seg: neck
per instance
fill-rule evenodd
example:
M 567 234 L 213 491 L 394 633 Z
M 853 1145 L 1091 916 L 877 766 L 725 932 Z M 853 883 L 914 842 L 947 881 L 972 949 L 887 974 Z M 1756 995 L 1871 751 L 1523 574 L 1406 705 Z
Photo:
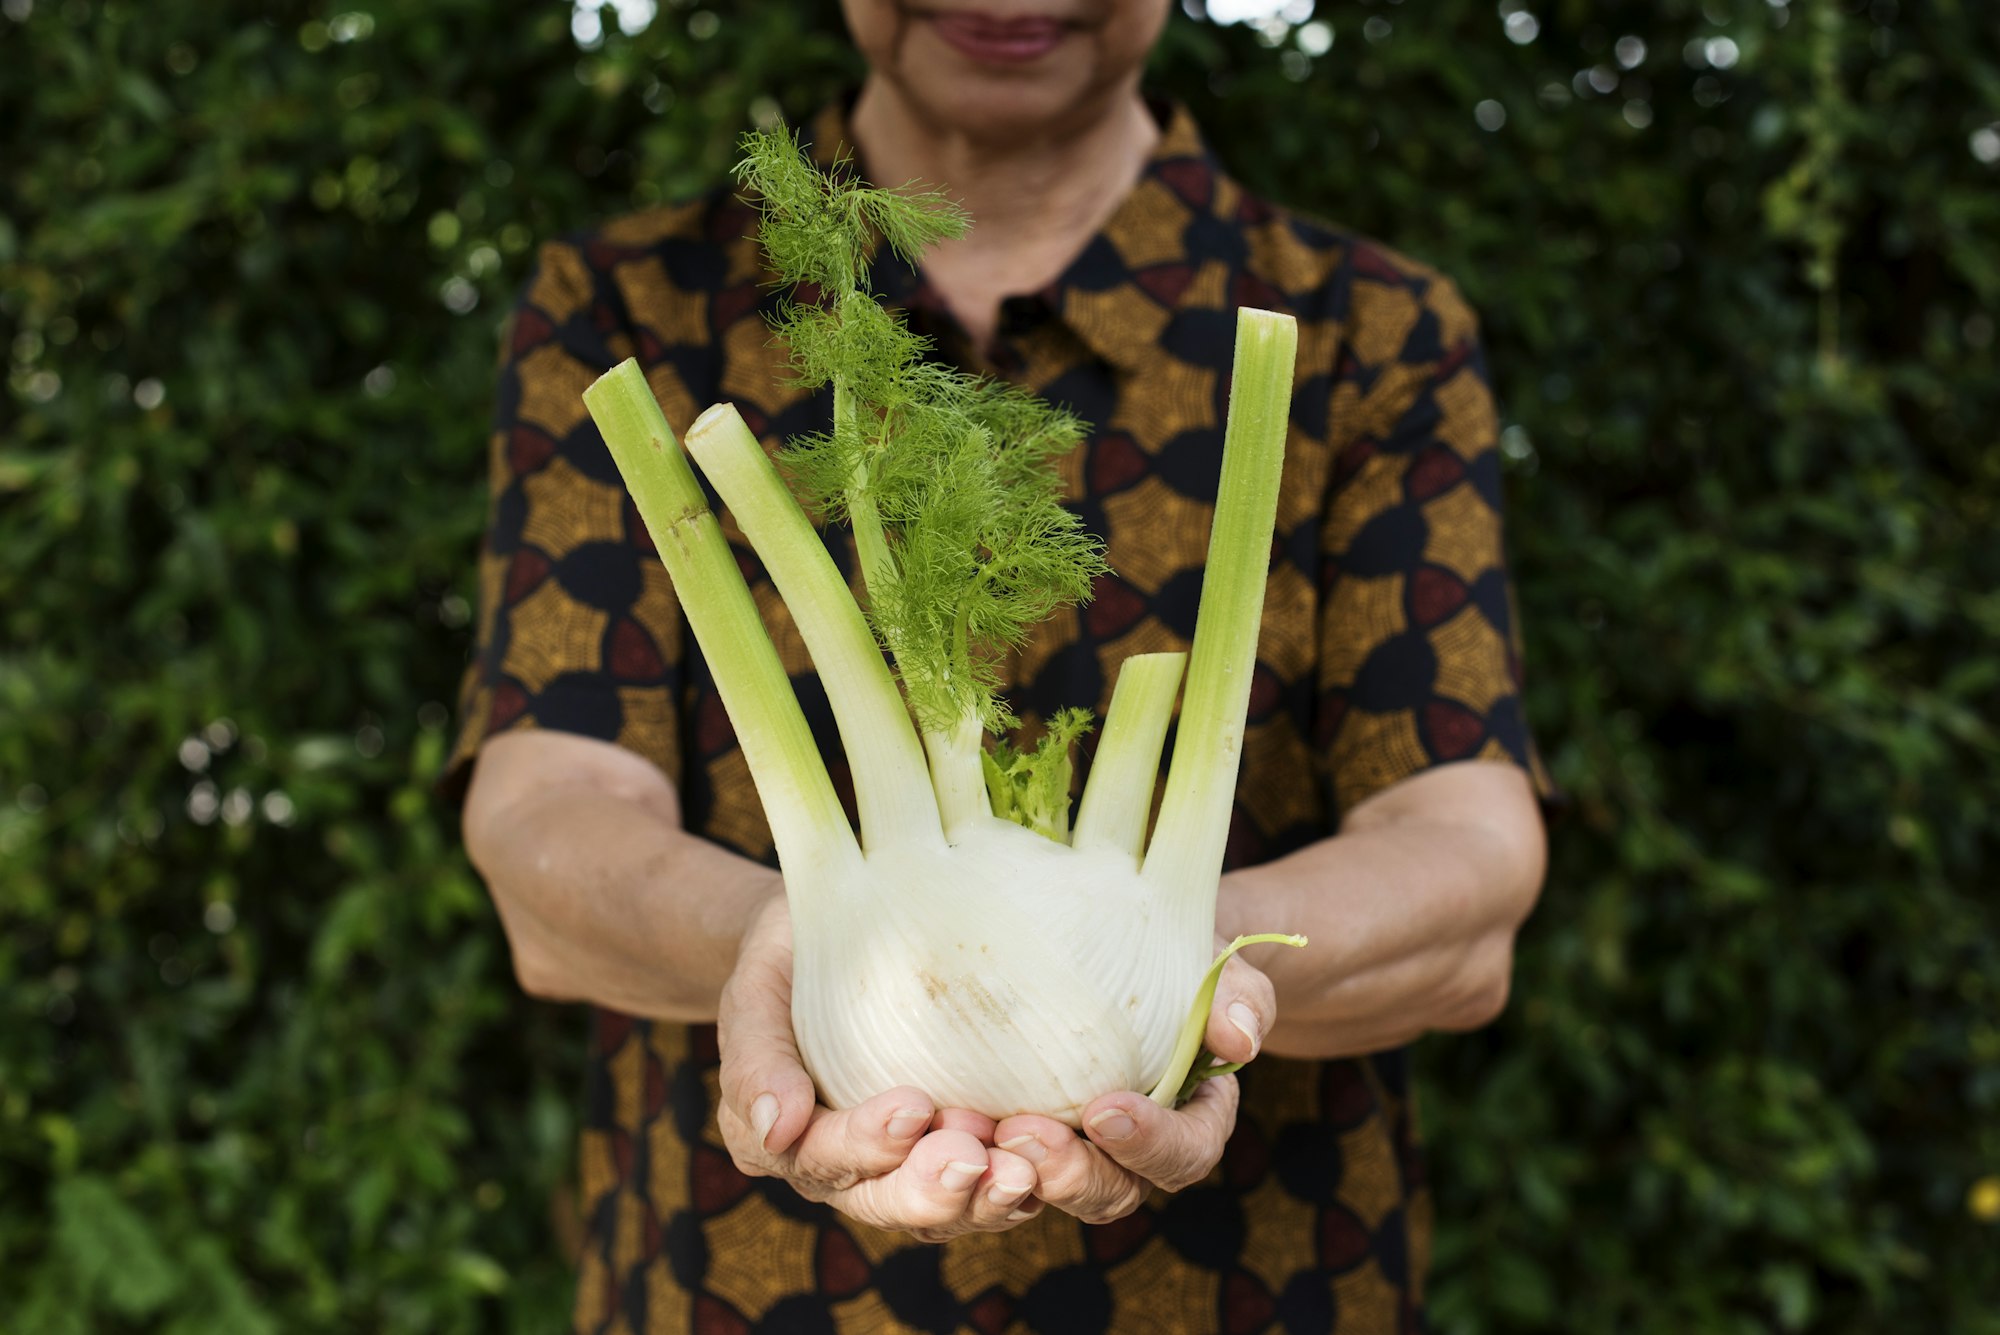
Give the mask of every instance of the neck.
M 871 76 L 855 106 L 850 129 L 870 179 L 882 185 L 916 181 L 940 186 L 971 213 L 975 226 L 964 238 L 938 245 L 924 261 L 927 276 L 981 349 L 991 342 L 1002 298 L 1038 289 L 1057 277 L 1109 218 L 1139 178 L 1159 133 L 1133 82 L 1109 96 L 1089 115 L 1041 130 L 990 139 L 938 124 L 910 105 L 892 85 Z

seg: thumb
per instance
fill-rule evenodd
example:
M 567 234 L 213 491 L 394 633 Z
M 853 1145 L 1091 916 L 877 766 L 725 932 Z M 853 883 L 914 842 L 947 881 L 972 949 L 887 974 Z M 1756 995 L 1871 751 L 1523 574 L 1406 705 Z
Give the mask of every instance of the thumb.
M 1275 988 L 1267 976 L 1238 955 L 1228 960 L 1219 978 L 1205 1033 L 1205 1043 L 1209 1051 L 1226 1062 L 1248 1062 L 1257 1055 L 1276 1018 Z
M 745 1123 L 765 1151 L 775 1155 L 788 1151 L 806 1127 L 817 1102 L 813 1082 L 803 1066 L 792 1030 L 790 952 L 766 948 L 746 939 L 745 950 L 721 996 L 718 1018 L 718 1041 L 721 1057 L 720 1088 L 725 1111 Z

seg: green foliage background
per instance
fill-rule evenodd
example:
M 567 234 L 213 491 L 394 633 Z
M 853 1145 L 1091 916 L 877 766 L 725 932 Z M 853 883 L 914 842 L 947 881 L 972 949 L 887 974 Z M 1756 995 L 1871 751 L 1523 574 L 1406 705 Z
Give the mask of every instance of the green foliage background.
M 1480 304 L 1503 396 L 1534 723 L 1571 804 L 1507 1018 L 1487 1035 L 1422 1045 L 1440 1219 L 1434 1322 L 1442 1332 L 2000 1331 L 2000 934 L 1992 810 L 2000 804 L 2000 437 L 2000 39 L 1973 1 L 1328 2 L 1310 29 L 1221 29 L 1178 15 L 1158 60 L 1158 87 L 1191 102 L 1247 181 L 1444 266 Z M 429 788 L 467 638 L 494 330 L 536 238 L 715 180 L 752 117 L 804 116 L 854 70 L 825 6 L 665 4 L 643 31 L 579 51 L 566 4 L 3 0 L 0 49 L 0 329 L 10 362 L 0 435 L 0 1329 L 19 1332 L 546 1331 L 562 1325 L 564 1198 L 581 1041 L 579 1019 L 518 996 L 495 921 Z

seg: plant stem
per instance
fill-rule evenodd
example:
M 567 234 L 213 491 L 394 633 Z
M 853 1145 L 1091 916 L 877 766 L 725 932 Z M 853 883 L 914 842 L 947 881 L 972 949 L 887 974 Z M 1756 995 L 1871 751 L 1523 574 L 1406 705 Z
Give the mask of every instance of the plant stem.
M 930 758 L 932 783 L 947 842 L 968 822 L 992 814 L 984 778 L 982 758 L 984 730 L 976 713 L 968 713 L 949 731 L 925 731 L 924 744 Z
M 1145 874 L 1162 887 L 1167 899 L 1201 911 L 1211 921 L 1232 808 L 1271 550 L 1296 357 L 1296 322 L 1291 316 L 1245 308 L 1240 310 L 1220 480 L 1182 711 L 1160 815 L 1144 865 Z
M 1187 655 L 1179 652 L 1136 655 L 1122 662 L 1103 730 L 1079 808 L 1072 845 L 1078 849 L 1119 849 L 1137 861 L 1144 851 L 1146 831 L 1161 754 Z
M 855 473 L 846 490 L 846 501 L 865 590 L 872 596 L 880 591 L 894 575 L 894 565 L 876 503 L 868 482 L 865 463 L 857 462 Z M 834 428 L 836 435 L 845 427 L 858 433 L 861 427 L 855 417 L 851 391 L 844 377 L 833 378 Z
M 716 518 L 637 363 L 628 358 L 582 394 L 669 573 L 684 613 L 715 670 L 716 682 L 766 811 L 781 863 L 797 867 L 856 855 L 854 838 L 785 671 Z
M 687 445 L 757 551 L 811 653 L 832 706 L 854 782 L 864 847 L 871 851 L 899 842 L 942 839 L 937 803 L 932 794 L 915 729 L 876 642 L 837 567 L 760 443 L 730 403 L 711 406 L 690 426 Z
M 1170 1108 L 1176 1106 L 1198 1081 L 1189 1081 L 1188 1077 L 1199 1052 L 1221 973 L 1229 958 L 1248 945 L 1270 943 L 1302 948 L 1308 943 L 1305 936 L 1277 933 L 1237 936 L 1220 952 L 1204 975 L 1181 1029 L 1176 1046 L 1165 1071 L 1150 1095 L 1154 1101 Z M 1229 1066 L 1218 1074 L 1239 1069 L 1242 1063 Z

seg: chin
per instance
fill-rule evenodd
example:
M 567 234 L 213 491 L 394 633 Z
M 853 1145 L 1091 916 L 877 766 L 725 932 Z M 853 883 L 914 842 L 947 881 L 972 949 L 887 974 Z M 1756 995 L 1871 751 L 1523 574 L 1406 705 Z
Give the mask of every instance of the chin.
M 1045 49 L 1021 59 L 953 44 L 923 9 L 896 9 L 893 19 L 866 0 L 849 4 L 850 28 L 873 70 L 923 121 L 953 133 L 990 141 L 1038 138 L 1090 124 L 1133 87 L 1159 25 L 1116 4 L 1100 6 Z M 1004 10 L 1000 0 L 984 0 L 983 12 Z
M 939 91 L 901 85 L 899 90 L 920 114 L 935 125 L 974 140 L 1019 142 L 1065 132 L 1097 118 L 1103 94 L 1084 98 L 1064 89 L 1039 86 L 1018 80 L 969 79 Z

